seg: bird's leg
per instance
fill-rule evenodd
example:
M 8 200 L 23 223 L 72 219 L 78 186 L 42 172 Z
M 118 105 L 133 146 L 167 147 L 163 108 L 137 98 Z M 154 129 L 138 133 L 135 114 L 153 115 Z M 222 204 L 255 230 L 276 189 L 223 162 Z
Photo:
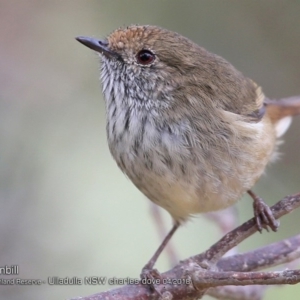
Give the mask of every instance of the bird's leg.
M 272 231 L 276 232 L 279 226 L 279 222 L 277 221 L 276 220 L 270 208 L 263 200 L 263 199 L 258 196 L 250 190 L 247 190 L 248 194 L 250 195 L 253 200 L 254 218 L 255 216 L 256 223 L 259 231 L 262 232 L 262 228 L 265 228 L 268 232 L 268 225 L 272 230 Z
M 152 257 L 149 261 L 143 268 L 141 274 L 141 276 L 142 282 L 144 278 L 153 292 L 155 289 L 154 285 L 155 279 L 160 278 L 160 276 L 159 272 L 155 269 L 153 269 L 154 265 L 156 262 L 158 258 L 178 228 L 180 224 L 179 222 L 175 222 L 175 223 L 172 228 L 163 241 Z M 148 283 L 151 282 L 150 284 Z

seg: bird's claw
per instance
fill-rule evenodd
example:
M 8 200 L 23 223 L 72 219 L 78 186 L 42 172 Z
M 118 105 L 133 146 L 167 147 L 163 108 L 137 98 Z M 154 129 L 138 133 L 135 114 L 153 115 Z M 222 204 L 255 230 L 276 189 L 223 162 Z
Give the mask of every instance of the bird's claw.
M 276 232 L 279 226 L 279 223 L 275 218 L 272 211 L 268 205 L 264 202 L 262 198 L 256 196 L 253 203 L 254 214 L 257 227 L 260 232 L 262 232 L 263 227 L 264 228 L 269 232 L 268 228 L 271 228 L 272 231 Z
M 158 271 L 157 269 L 153 269 L 145 267 L 142 270 L 140 277 L 141 278 L 141 282 L 143 285 L 147 285 L 152 293 L 156 293 L 161 296 L 163 295 L 157 290 L 156 285 L 160 284 L 161 282 L 161 275 Z

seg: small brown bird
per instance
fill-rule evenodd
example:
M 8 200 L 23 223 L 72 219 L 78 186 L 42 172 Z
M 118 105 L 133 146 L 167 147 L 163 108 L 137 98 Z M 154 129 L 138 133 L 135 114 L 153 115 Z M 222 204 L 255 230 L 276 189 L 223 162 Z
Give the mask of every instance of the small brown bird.
M 300 114 L 300 96 L 276 101 L 267 99 L 260 88 L 250 79 L 246 77 L 223 58 L 211 53 L 179 34 L 154 26 L 130 26 L 115 31 L 104 40 L 86 37 L 76 37 L 78 41 L 99 53 L 102 60 L 101 78 L 106 105 L 107 121 L 107 137 L 110 150 L 119 167 L 149 199 L 169 212 L 174 220 L 174 226 L 160 247 L 144 269 L 144 273 L 153 267 L 154 263 L 168 241 L 181 223 L 194 214 L 223 209 L 235 203 L 247 192 L 252 196 L 258 229 L 262 231 L 262 226 L 268 226 L 276 232 L 278 224 L 268 206 L 250 190 L 265 170 L 266 165 L 276 157 L 277 140 L 289 127 L 292 115 Z

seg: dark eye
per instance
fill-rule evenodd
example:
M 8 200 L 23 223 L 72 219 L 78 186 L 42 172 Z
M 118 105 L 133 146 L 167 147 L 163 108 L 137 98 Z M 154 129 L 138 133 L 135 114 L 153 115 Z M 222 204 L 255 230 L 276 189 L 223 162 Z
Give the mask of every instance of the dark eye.
M 140 50 L 137 55 L 137 59 L 138 63 L 143 65 L 147 65 L 151 64 L 154 60 L 155 58 L 155 54 L 148 50 Z

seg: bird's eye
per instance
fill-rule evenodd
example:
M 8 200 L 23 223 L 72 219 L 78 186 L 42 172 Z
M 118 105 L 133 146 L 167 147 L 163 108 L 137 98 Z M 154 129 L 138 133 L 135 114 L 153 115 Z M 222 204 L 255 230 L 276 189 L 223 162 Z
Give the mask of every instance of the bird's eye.
M 148 65 L 152 63 L 155 59 L 155 54 L 153 53 L 149 50 L 142 50 L 138 52 L 137 56 L 137 60 L 139 64 L 144 65 Z

